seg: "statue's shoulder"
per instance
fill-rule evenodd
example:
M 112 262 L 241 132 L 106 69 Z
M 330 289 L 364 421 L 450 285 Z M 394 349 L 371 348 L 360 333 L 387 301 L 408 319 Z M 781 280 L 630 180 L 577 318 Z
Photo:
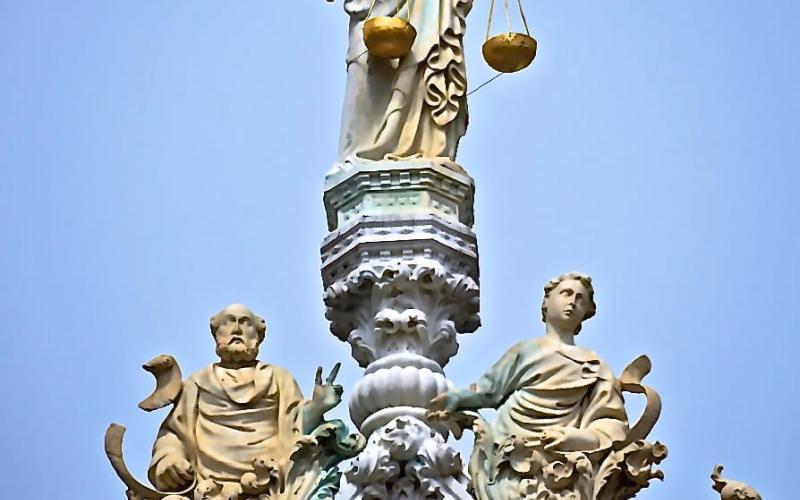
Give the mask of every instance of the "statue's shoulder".
M 580 363 L 593 365 L 597 368 L 595 370 L 601 378 L 609 378 L 613 377 L 613 372 L 608 364 L 594 351 L 585 347 L 576 345 L 562 345 L 559 349 L 561 354 L 574 361 Z
M 213 364 L 211 364 L 194 372 L 186 379 L 185 384 L 190 384 L 202 386 L 207 385 L 211 378 L 213 371 Z
M 597 367 L 597 374 L 599 378 L 606 380 L 611 380 L 616 379 L 612 369 L 608 363 L 594 351 L 584 347 L 574 346 L 582 350 L 585 360 L 596 365 Z
M 295 381 L 295 380 L 291 373 L 286 369 L 278 365 L 263 362 L 259 361 L 256 367 L 257 370 L 266 374 L 270 375 L 276 379 L 281 381 L 286 380 Z
M 522 353 L 540 351 L 545 347 L 544 343 L 542 342 L 542 338 L 535 338 L 531 339 L 525 339 L 518 342 L 511 346 L 506 352 L 509 353 Z

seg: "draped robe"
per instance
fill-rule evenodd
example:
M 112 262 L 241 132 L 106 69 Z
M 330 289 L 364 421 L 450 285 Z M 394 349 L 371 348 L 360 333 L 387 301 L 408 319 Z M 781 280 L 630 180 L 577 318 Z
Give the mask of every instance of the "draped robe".
M 562 344 L 547 338 L 521 342 L 513 347 L 482 377 L 468 388 L 472 392 L 479 393 L 485 404 L 497 408 L 497 418 L 490 424 L 479 418 L 475 423 L 476 439 L 468 467 L 477 500 L 516 500 L 522 498 L 547 498 L 553 500 L 592 500 L 596 498 L 596 480 L 608 458 L 613 456 L 613 446 L 626 439 L 629 429 L 621 388 L 610 369 L 595 353 L 581 347 Z M 563 451 L 542 449 L 541 432 L 557 427 L 579 429 L 590 432 L 596 437 L 596 446 L 588 450 Z
M 351 14 L 349 47 L 347 57 L 347 83 L 340 140 L 339 163 L 355 162 L 359 159 L 374 160 L 420 157 L 454 161 L 459 140 L 465 134 L 468 120 L 466 97 L 467 85 L 463 51 L 463 37 L 466 25 L 466 17 L 472 6 L 471 0 L 376 0 L 372 16 L 397 16 L 409 20 L 417 31 L 417 37 L 408 56 L 398 60 L 385 60 L 367 55 L 362 33 L 363 19 L 371 2 L 367 0 L 347 0 L 344 7 Z
M 253 471 L 253 461 L 257 458 L 273 458 L 280 466 L 285 467 L 295 438 L 302 430 L 302 408 L 304 404 L 301 392 L 293 377 L 284 369 L 258 362 L 256 366 L 238 369 L 227 369 L 215 364 L 196 372 L 186 380 L 179 400 L 163 424 L 154 445 L 149 477 L 155 485 L 155 469 L 159 462 L 169 456 L 180 456 L 192 463 L 198 482 L 210 479 L 220 484 L 239 483 L 243 473 Z
M 591 430 L 596 434 L 600 442 L 599 450 L 608 449 L 613 441 L 624 439 L 628 431 L 627 417 L 622 396 L 611 370 L 595 353 L 581 347 L 562 344 L 555 346 L 541 339 L 520 342 L 511 348 L 487 373 L 471 386 L 471 390 L 481 393 L 499 406 L 493 429 L 497 438 L 513 435 L 537 440 L 540 432 L 554 425 Z

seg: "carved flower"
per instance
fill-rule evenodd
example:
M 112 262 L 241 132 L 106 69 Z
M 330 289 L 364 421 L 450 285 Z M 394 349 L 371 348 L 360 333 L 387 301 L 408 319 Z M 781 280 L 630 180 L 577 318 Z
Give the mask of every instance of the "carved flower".
M 563 455 L 563 461 L 552 459 L 542 468 L 545 483 L 550 489 L 560 490 L 572 486 L 581 475 L 591 472 L 592 468 L 591 463 L 583 453 L 567 453 Z

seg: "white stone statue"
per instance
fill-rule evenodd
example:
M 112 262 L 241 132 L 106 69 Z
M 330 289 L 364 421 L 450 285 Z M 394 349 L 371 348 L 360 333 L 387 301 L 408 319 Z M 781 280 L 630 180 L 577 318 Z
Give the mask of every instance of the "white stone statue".
M 472 425 L 477 438 L 469 466 L 475 496 L 480 500 L 543 498 L 551 500 L 618 500 L 630 498 L 653 478 L 663 476 L 651 466 L 666 457 L 666 448 L 658 443 L 650 445 L 643 440 L 658 418 L 660 401 L 654 391 L 641 385 L 641 379 L 650 369 L 648 358 L 641 357 L 629 367 L 620 379 L 615 378 L 610 368 L 592 351 L 575 345 L 574 338 L 581 330 L 582 322 L 595 314 L 594 291 L 589 277 L 579 273 L 567 273 L 547 283 L 541 311 L 546 328 L 545 337 L 522 341 L 514 346 L 484 375 L 467 389 L 449 391 L 436 397 L 429 405 L 429 417 L 436 420 L 457 419 Z M 648 396 L 648 406 L 640 422 L 630 429 L 622 395 L 623 390 L 644 393 Z M 459 411 L 497 408 L 497 419 L 490 424 L 473 414 L 471 418 Z
M 305 400 L 294 378 L 283 368 L 256 360 L 260 345 L 265 338 L 266 326 L 264 320 L 242 305 L 235 304 L 227 307 L 211 318 L 211 329 L 220 361 L 193 374 L 181 384 L 180 369 L 172 356 L 158 356 L 144 367 L 157 378 L 156 391 L 139 406 L 148 411 L 175 404 L 163 424 L 153 447 L 153 454 L 148 476 L 157 489 L 152 489 L 136 482 L 124 466 L 121 449 L 124 427 L 112 425 L 106 437 L 106 451 L 116 471 L 128 488 L 128 497 L 137 500 L 160 500 L 171 492 L 178 498 L 198 500 L 297 500 L 331 498 L 338 488 L 340 474 L 337 463 L 356 454 L 365 446 L 363 436 L 349 435 L 342 421 L 325 421 L 323 415 L 341 402 L 342 386 L 333 384 L 338 368 L 338 364 L 324 383 L 321 368 L 317 370 L 315 387 L 311 400 Z
M 373 0 L 344 0 L 345 11 L 351 16 L 349 28 L 349 46 L 347 56 L 347 83 L 337 167 L 341 169 L 360 160 L 374 160 L 416 158 L 430 159 L 459 170 L 454 161 L 459 140 L 465 134 L 467 126 L 466 74 L 464 62 L 463 41 L 467 15 L 472 7 L 472 0 L 376 0 L 371 16 L 399 16 L 410 21 L 418 33 L 409 55 L 400 59 L 388 60 L 370 56 L 363 41 L 362 27 Z

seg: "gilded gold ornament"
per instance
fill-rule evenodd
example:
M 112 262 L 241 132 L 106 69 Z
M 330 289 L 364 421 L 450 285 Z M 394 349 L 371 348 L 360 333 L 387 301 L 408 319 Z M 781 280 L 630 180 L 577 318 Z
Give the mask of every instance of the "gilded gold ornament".
M 531 64 L 535 57 L 537 48 L 537 43 L 535 39 L 528 35 L 520 33 L 508 32 L 487 39 L 483 45 L 482 50 L 484 58 L 491 68 L 503 73 L 513 73 L 525 68 Z
M 410 51 L 417 34 L 416 30 L 408 20 L 395 17 L 378 16 L 370 18 L 364 23 L 363 30 L 364 41 L 370 55 L 388 59 L 405 57 Z

